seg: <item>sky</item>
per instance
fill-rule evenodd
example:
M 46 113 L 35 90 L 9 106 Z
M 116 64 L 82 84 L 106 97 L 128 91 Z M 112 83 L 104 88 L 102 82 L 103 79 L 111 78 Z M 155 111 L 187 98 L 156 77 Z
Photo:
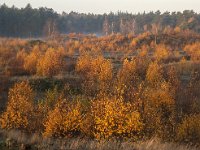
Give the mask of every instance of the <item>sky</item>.
M 59 13 L 61 13 L 64 11 L 68 13 L 69 12 L 74 11 L 82 13 L 91 13 L 100 14 L 119 11 L 126 12 L 126 11 L 132 13 L 155 11 L 160 10 L 161 12 L 170 11 L 170 12 L 174 11 L 193 10 L 196 12 L 200 13 L 200 0 L 0 0 L 0 4 L 4 3 L 9 6 L 15 5 L 17 7 L 22 8 L 20 7 L 25 7 L 29 2 L 33 8 L 44 7 L 52 8 Z

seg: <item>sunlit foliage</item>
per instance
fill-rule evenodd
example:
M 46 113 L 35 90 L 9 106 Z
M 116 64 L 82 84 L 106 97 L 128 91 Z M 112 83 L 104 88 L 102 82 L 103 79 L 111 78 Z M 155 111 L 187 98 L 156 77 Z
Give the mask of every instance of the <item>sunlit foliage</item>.
M 40 50 L 38 46 L 35 46 L 30 53 L 25 59 L 24 61 L 24 65 L 25 71 L 26 69 L 29 73 L 34 74 L 36 73 L 36 67 L 39 60 L 41 56 L 42 55 Z
M 165 61 L 170 58 L 170 49 L 168 48 L 164 45 L 157 45 L 155 51 L 154 56 L 157 61 Z
M 29 130 L 30 125 L 31 126 L 30 122 L 32 117 L 33 110 L 33 106 L 34 94 L 32 89 L 27 82 L 22 82 L 14 85 L 14 87 L 9 90 L 9 95 L 8 102 L 6 110 L 1 116 L 0 120 L 1 128 L 8 129 L 16 129 Z
M 40 58 L 38 63 L 37 66 L 37 74 L 44 76 L 52 76 L 56 75 L 61 72 L 62 72 L 64 65 L 64 57 L 63 50 L 61 49 L 56 50 L 52 48 L 48 48 L 46 52 L 43 57 Z
M 119 137 L 123 138 L 124 137 L 137 137 L 138 133 L 142 130 L 142 124 L 140 115 L 135 109 L 134 111 L 134 106 L 130 103 L 126 103 L 119 99 L 101 99 L 103 100 L 99 100 L 92 102 L 91 114 L 93 119 L 94 124 L 93 125 L 93 134 L 95 138 L 100 139 L 106 139 L 114 137 Z
M 136 60 L 133 59 L 129 61 L 130 60 L 126 59 L 123 61 L 122 67 L 119 70 L 117 76 L 117 82 L 115 87 L 116 93 L 119 98 L 123 98 L 127 100 L 132 100 L 134 98 L 135 90 L 139 84 L 140 80 L 140 77 L 137 71 L 137 66 L 138 68 Z
M 91 94 L 95 93 L 93 92 L 103 93 L 108 92 L 109 88 L 112 78 L 112 65 L 110 61 L 102 57 L 104 56 L 93 56 L 87 53 L 79 57 L 76 67 L 76 70 L 82 77 L 84 81 L 83 82 L 83 86 L 85 91 L 86 89 L 86 93 Z M 98 91 L 93 91 L 96 89 Z
M 190 54 L 188 55 L 192 57 L 190 58 L 194 61 L 199 61 L 200 59 L 200 42 L 196 42 L 198 43 L 195 43 L 188 45 L 185 46 L 184 49 L 185 50 L 187 54 Z
M 2 113 L 0 119 L 1 128 L 6 130 L 15 129 L 31 133 L 38 133 L 46 137 L 72 138 L 73 137 L 85 137 L 98 140 L 105 139 L 111 139 L 124 140 L 128 138 L 132 140 L 152 138 L 156 136 L 166 141 L 175 141 L 197 143 L 199 142 L 199 129 L 198 122 L 200 111 L 200 96 L 199 92 L 200 84 L 199 49 L 199 36 L 185 31 L 174 32 L 173 29 L 165 28 L 164 33 L 154 33 L 146 32 L 137 36 L 132 34 L 128 35 L 114 34 L 107 36 L 97 37 L 93 35 L 84 35 L 75 33 L 67 35 L 61 35 L 52 39 L 45 39 L 44 41 L 34 40 L 0 39 L 0 90 L 1 94 L 0 98 Z M 21 81 L 28 80 L 28 82 L 15 83 L 20 80 Z M 14 83 L 14 87 L 9 87 Z M 145 26 L 147 29 L 152 27 Z
M 75 103 L 71 103 L 66 101 L 67 100 L 60 100 L 62 101 L 58 101 L 58 102 L 53 110 L 49 111 L 48 118 L 47 116 L 47 120 L 44 124 L 45 127 L 44 136 L 57 137 L 71 137 L 75 136 L 80 135 L 82 126 L 83 126 L 82 123 L 83 117 L 81 113 L 81 106 L 79 102 Z

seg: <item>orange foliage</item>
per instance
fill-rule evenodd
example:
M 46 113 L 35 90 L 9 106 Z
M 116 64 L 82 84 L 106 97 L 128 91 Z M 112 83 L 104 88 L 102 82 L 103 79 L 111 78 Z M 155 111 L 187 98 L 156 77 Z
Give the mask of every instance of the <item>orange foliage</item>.
M 162 70 L 160 65 L 156 62 L 152 62 L 149 66 L 146 74 L 146 79 L 149 83 L 150 84 L 154 86 L 156 86 L 156 85 L 161 83 L 163 80 Z
M 61 101 L 59 101 L 56 106 L 51 112 L 50 110 L 47 119 L 47 120 L 44 124 L 45 127 L 44 136 L 57 137 L 70 137 L 80 135 L 82 126 L 82 121 L 83 117 L 81 113 L 81 106 L 79 102 L 75 103 L 70 103 L 65 100 Z
M 112 78 L 112 65 L 110 61 L 103 58 L 103 56 L 98 56 L 92 57 L 91 55 L 87 54 L 84 55 L 79 57 L 78 62 L 77 60 L 76 71 L 83 77 L 85 84 L 84 82 L 84 87 L 89 93 L 96 89 L 100 92 L 106 92 L 109 88 Z
M 60 49 L 56 50 L 52 48 L 48 48 L 44 56 L 43 57 L 39 59 L 37 66 L 37 74 L 44 76 L 50 76 L 50 77 L 58 74 L 61 73 L 65 65 L 64 64 L 64 54 L 63 49 Z
M 117 95 L 118 97 L 122 97 L 127 100 L 133 100 L 134 96 L 135 89 L 138 85 L 140 80 L 140 78 L 137 71 L 137 62 L 133 59 L 130 61 L 126 59 L 125 59 L 122 65 L 122 66 L 118 72 L 117 77 L 117 82 L 116 89 Z
M 5 111 L 1 114 L 0 121 L 1 128 L 6 129 L 16 129 L 28 131 L 36 131 L 48 137 L 72 137 L 85 135 L 88 137 L 97 139 L 124 138 L 139 138 L 142 134 L 146 137 L 158 136 L 166 140 L 176 139 L 175 136 L 182 141 L 199 141 L 199 128 L 198 123 L 200 109 L 198 101 L 200 97 L 199 91 L 200 83 L 199 69 L 200 47 L 200 43 L 187 44 L 194 40 L 195 35 L 190 42 L 178 40 L 170 41 L 167 35 L 173 32 L 173 38 L 180 38 L 179 34 L 166 27 L 166 34 L 156 34 L 156 43 L 153 35 L 148 32 L 141 34 L 136 37 L 131 35 L 125 36 L 119 34 L 102 37 L 87 36 L 71 34 L 65 39 L 60 38 L 61 41 L 55 39 L 45 42 L 41 45 L 34 41 L 6 40 L 0 41 L 0 78 L 7 80 L 1 83 L 4 84 L 0 89 L 2 93 L 1 99 L 5 99 L 4 96 L 10 82 L 19 78 L 15 77 L 10 79 L 5 75 L 24 75 L 24 70 L 31 74 L 37 74 L 43 76 L 52 77 L 61 73 L 66 77 L 60 76 L 59 80 L 42 78 L 38 77 L 39 82 L 34 82 L 34 85 L 39 83 L 36 87 L 41 86 L 46 92 L 42 91 L 38 92 L 36 101 L 34 101 L 34 93 L 28 82 L 17 83 L 14 87 L 9 90 L 8 103 Z M 171 56 L 171 52 L 177 44 L 176 50 L 180 54 L 172 64 L 168 61 Z M 67 59 L 76 64 L 76 68 L 71 67 L 70 73 L 65 70 Z M 77 102 L 62 100 L 65 98 L 70 99 L 81 99 Z M 184 62 L 180 61 L 180 57 L 188 58 Z M 53 84 L 58 84 L 58 87 L 51 90 Z M 184 39 L 186 35 L 182 35 L 181 39 Z M 191 76 L 191 69 L 195 72 Z M 185 53 L 181 51 L 184 46 Z M 62 88 L 67 81 L 67 86 Z M 193 61 L 189 61 L 189 55 Z M 192 115 L 182 119 L 189 114 Z M 62 92 L 58 91 L 63 88 Z M 51 89 L 44 89 L 46 87 Z
M 157 45 L 155 51 L 154 56 L 157 61 L 164 61 L 168 59 L 169 59 L 170 55 L 170 50 L 164 45 Z
M 184 52 L 185 50 L 186 52 L 190 57 L 191 55 L 191 59 L 194 61 L 200 61 L 200 42 L 195 43 L 190 45 L 186 45 L 184 48 Z
M 39 58 L 40 60 L 41 55 L 42 55 L 40 50 L 38 46 L 35 46 L 30 53 L 25 59 L 24 64 L 24 69 L 28 71 L 29 73 L 34 74 L 36 73 L 36 68 Z
M 34 95 L 33 91 L 27 82 L 22 82 L 14 85 L 14 87 L 9 90 L 9 97 L 7 107 L 5 112 L 1 115 L 0 122 L 1 128 L 8 129 L 16 129 L 29 130 L 30 125 L 31 127 L 30 121 L 33 116 L 32 115 L 33 109 L 33 105 Z
M 97 139 L 106 139 L 114 137 L 122 137 L 120 138 L 129 137 L 134 137 L 138 135 L 138 134 L 142 129 L 142 123 L 140 119 L 140 114 L 136 111 L 134 109 L 133 105 L 130 103 L 123 102 L 122 100 L 118 99 L 103 99 L 101 100 L 93 101 L 91 107 L 91 113 L 93 120 L 93 136 Z

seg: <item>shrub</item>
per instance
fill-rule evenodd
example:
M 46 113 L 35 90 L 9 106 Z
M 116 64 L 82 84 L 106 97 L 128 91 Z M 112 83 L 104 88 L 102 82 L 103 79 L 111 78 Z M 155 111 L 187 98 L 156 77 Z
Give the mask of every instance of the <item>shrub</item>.
M 146 79 L 149 84 L 150 85 L 155 87 L 156 86 L 160 84 L 163 80 L 163 74 L 162 76 L 163 71 L 160 65 L 156 62 L 151 62 L 153 63 L 149 64 L 149 66 L 147 70 L 146 77 Z
M 96 94 L 95 88 L 99 93 L 104 93 L 108 91 L 110 87 L 109 87 L 111 82 L 112 76 L 112 65 L 110 61 L 103 58 L 103 56 L 93 56 L 89 54 L 84 54 L 84 55 L 79 57 L 76 67 L 76 71 L 82 76 L 84 82 L 83 84 L 83 88 L 87 94 Z
M 38 46 L 35 46 L 32 50 L 30 54 L 25 58 L 24 65 L 24 69 L 30 73 L 33 74 L 37 73 L 36 72 L 36 68 L 39 58 L 40 60 L 41 55 L 42 55 L 40 50 Z
M 141 107 L 143 111 L 140 113 L 142 113 L 145 124 L 145 131 L 147 136 L 158 136 L 164 139 L 169 139 L 174 136 L 174 122 L 175 101 L 174 101 L 172 93 L 170 91 L 170 86 L 167 82 L 163 82 L 159 86 L 155 88 L 151 87 L 148 86 L 144 91 L 144 97 L 142 97 L 142 107 Z
M 157 45 L 155 51 L 154 56 L 157 61 L 167 61 L 165 60 L 169 59 L 170 55 L 170 50 L 164 45 Z
M 141 81 L 137 71 L 137 64 L 135 60 L 127 61 L 129 60 L 125 59 L 122 66 L 119 70 L 117 74 L 117 79 L 116 88 L 115 86 L 116 93 L 119 98 L 122 97 L 127 100 L 133 100 L 135 92 L 135 88 L 138 86 L 139 82 L 140 81 Z
M 187 45 L 184 47 L 184 51 L 190 56 L 193 61 L 199 61 L 200 59 L 200 42 L 198 42 L 191 44 Z
M 64 64 L 64 54 L 62 49 L 60 49 L 56 51 L 55 49 L 51 48 L 49 48 L 46 52 L 44 56 L 45 57 L 43 57 L 38 61 L 37 68 L 37 74 L 44 76 L 48 76 L 51 77 L 58 74 L 59 73 L 63 71 L 65 65 Z
M 126 138 L 127 137 L 137 137 L 139 132 L 142 130 L 142 123 L 140 119 L 140 114 L 136 111 L 134 109 L 132 104 L 130 103 L 126 103 L 119 99 L 118 100 L 114 99 L 103 99 L 101 100 L 93 101 L 91 105 L 91 113 L 93 120 L 93 130 L 92 128 L 93 136 L 97 139 L 106 139 L 114 137 Z
M 33 116 L 32 115 L 33 109 L 33 105 L 34 95 L 33 91 L 27 82 L 22 82 L 14 85 L 14 87 L 9 90 L 9 95 L 7 107 L 5 112 L 1 115 L 0 122 L 1 128 L 6 129 L 16 129 L 29 130 L 30 124 L 31 126 L 30 121 Z
M 200 142 L 200 115 L 191 115 L 193 116 L 188 116 L 183 119 L 183 120 L 179 125 L 177 131 L 177 139 L 180 141 L 185 142 L 189 143 L 188 142 L 196 143 L 194 144 L 199 144 Z
M 82 122 L 83 117 L 81 113 L 81 104 L 78 102 L 74 103 L 70 103 L 65 100 L 61 101 L 59 101 L 53 110 L 50 110 L 46 121 L 44 124 L 45 127 L 44 136 L 51 137 L 70 137 L 80 135 L 81 132 Z

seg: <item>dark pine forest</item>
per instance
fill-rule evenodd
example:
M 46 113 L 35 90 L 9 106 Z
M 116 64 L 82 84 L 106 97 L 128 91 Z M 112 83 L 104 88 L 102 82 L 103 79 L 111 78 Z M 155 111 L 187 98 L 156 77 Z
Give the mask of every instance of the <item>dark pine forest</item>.
M 165 31 L 174 30 L 190 30 L 194 32 L 200 32 L 200 14 L 196 13 L 191 10 L 186 10 L 182 12 L 167 12 L 161 13 L 160 11 L 144 13 L 139 13 L 135 14 L 120 12 L 115 13 L 111 12 L 108 14 L 93 14 L 91 13 L 87 14 L 74 12 L 66 13 L 59 14 L 52 9 L 42 7 L 40 8 L 34 8 L 29 4 L 24 8 L 9 7 L 4 4 L 0 6 L 0 36 L 9 37 L 39 37 L 48 36 L 53 34 L 64 33 L 73 33 L 71 32 L 80 33 L 93 33 L 102 35 L 103 34 L 120 33 L 125 34 L 130 32 L 136 34 L 142 33 L 148 31 L 152 31 L 157 32 L 165 30 Z

